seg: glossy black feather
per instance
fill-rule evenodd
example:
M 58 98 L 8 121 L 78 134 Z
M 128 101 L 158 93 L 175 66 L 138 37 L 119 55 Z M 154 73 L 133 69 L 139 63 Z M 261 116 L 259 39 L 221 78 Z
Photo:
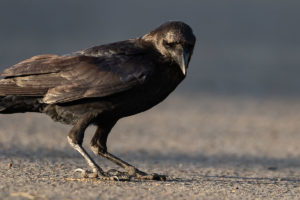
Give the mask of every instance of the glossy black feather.
M 35 56 L 19 63 L 3 71 L 0 75 L 4 77 L 0 82 L 0 113 L 29 112 L 39 112 L 46 113 L 54 119 L 66 123 L 74 123 L 87 113 L 95 113 L 95 121 L 99 121 L 108 116 L 116 119 L 147 110 L 167 97 L 185 77 L 182 73 L 179 65 L 168 52 L 173 50 L 162 45 L 165 43 L 174 42 L 187 51 L 189 58 L 192 54 L 195 38 L 190 27 L 180 22 L 168 22 L 142 37 L 104 45 L 97 46 L 65 55 L 43 55 Z

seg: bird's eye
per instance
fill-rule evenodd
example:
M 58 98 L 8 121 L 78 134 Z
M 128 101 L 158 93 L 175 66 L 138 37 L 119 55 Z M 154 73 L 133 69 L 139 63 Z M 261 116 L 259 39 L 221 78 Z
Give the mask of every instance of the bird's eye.
M 168 48 L 172 48 L 176 46 L 176 43 L 175 42 L 171 42 L 163 41 L 164 46 Z

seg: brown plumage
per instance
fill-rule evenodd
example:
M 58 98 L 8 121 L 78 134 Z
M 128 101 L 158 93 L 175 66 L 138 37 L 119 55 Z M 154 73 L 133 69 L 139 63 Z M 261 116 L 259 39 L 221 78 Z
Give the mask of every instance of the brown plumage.
M 195 37 L 190 27 L 182 22 L 167 22 L 142 37 L 94 47 L 63 56 L 55 55 L 39 55 L 21 62 L 5 70 L 0 75 L 5 77 L 0 82 L 0 113 L 39 112 L 47 114 L 54 120 L 74 125 L 68 136 L 71 146 L 82 155 L 93 170 L 92 175 L 105 179 L 120 177 L 164 180 L 166 177 L 156 174 L 148 175 L 127 163 L 107 152 L 106 143 L 107 137 L 111 129 L 120 118 L 144 111 L 152 107 L 167 97 L 185 77 L 187 68 L 192 54 L 195 42 Z M 95 124 L 98 128 L 91 142 L 91 146 L 94 153 L 105 157 L 122 167 L 126 169 L 126 174 L 119 172 L 113 175 L 102 170 L 83 149 L 82 144 L 85 129 L 91 124 Z

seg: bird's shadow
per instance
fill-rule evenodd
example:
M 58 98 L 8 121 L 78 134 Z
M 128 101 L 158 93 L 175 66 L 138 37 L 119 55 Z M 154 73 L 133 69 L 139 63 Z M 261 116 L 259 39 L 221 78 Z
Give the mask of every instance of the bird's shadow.
M 178 152 L 168 153 L 139 151 L 128 151 L 124 153 L 117 152 L 113 152 L 118 156 L 120 156 L 126 160 L 133 161 L 137 163 L 155 163 L 180 164 L 191 164 L 195 165 L 199 164 L 202 167 L 213 167 L 232 166 L 249 167 L 253 166 L 268 167 L 269 170 L 277 170 L 280 166 L 280 169 L 289 168 L 300 168 L 300 157 L 273 158 L 271 157 L 259 157 L 247 155 L 241 156 L 234 155 L 229 154 L 215 155 L 193 154 L 183 153 Z M 0 148 L 0 156 L 10 158 L 24 158 L 29 160 L 33 159 L 37 160 L 39 159 L 58 160 L 62 158 L 65 159 L 81 159 L 81 156 L 77 152 L 70 148 L 56 149 L 44 147 L 41 147 L 33 149 L 22 147 L 15 146 L 11 146 L 8 148 Z

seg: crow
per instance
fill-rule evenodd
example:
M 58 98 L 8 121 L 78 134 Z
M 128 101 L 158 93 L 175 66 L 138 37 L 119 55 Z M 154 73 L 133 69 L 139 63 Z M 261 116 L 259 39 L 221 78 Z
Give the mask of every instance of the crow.
M 83 50 L 64 55 L 38 55 L 23 61 L 3 71 L 0 76 L 5 77 L 0 80 L 0 114 L 32 112 L 44 113 L 57 122 L 74 125 L 68 134 L 68 141 L 72 147 L 82 155 L 92 170 L 91 172 L 81 169 L 77 169 L 86 177 L 95 177 L 106 180 L 131 179 L 166 180 L 166 175 L 148 174 L 140 170 L 108 152 L 106 144 L 108 135 L 119 119 L 145 111 L 164 100 L 177 86 L 184 79 L 192 55 L 196 39 L 190 26 L 182 22 L 176 21 L 169 21 L 141 37 L 93 47 Z M 97 129 L 91 141 L 91 148 L 94 153 L 103 157 L 122 167 L 125 171 L 110 170 L 105 172 L 90 156 L 82 146 L 85 130 L 90 125 L 96 125 Z

